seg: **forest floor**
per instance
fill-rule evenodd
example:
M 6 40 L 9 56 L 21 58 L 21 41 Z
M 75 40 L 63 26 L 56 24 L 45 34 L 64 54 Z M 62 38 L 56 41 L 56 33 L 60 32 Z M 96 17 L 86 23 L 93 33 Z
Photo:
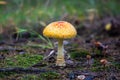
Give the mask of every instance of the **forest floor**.
M 56 56 L 57 50 L 55 45 L 52 49 L 48 48 L 47 47 L 48 44 L 46 44 L 40 38 L 36 37 L 31 38 L 27 36 L 29 36 L 29 32 L 25 32 L 22 36 L 25 36 L 17 39 L 11 38 L 13 39 L 8 39 L 8 37 L 1 39 L 0 44 L 0 80 L 80 80 L 81 75 L 82 76 L 86 76 L 84 80 L 120 80 L 120 22 L 120 18 L 119 16 L 114 18 L 108 17 L 103 19 L 99 21 L 98 20 L 93 22 L 94 23 L 83 22 L 82 27 L 76 27 L 78 35 L 75 38 L 66 40 L 64 41 L 65 49 L 65 53 L 66 67 L 61 67 L 55 66 Z M 71 21 L 75 26 L 79 26 L 82 22 L 76 19 L 74 19 Z M 54 39 L 50 39 L 52 43 L 53 44 L 57 45 L 57 41 Z M 111 26 L 109 30 L 105 29 L 105 27 L 109 25 L 110 22 Z M 106 62 L 101 64 L 100 60 L 105 58 Z M 50 52 L 52 52 L 53 51 L 52 55 L 48 56 Z M 45 44 L 42 48 L 40 44 Z M 7 34 L 1 34 L 3 36 Z M 99 25 L 98 21 L 99 22 L 101 23 Z M 88 56 L 90 57 L 85 57 Z

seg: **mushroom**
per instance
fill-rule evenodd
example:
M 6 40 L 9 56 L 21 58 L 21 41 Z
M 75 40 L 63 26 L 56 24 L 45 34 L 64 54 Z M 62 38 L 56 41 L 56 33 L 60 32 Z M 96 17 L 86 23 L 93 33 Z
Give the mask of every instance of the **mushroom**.
M 91 55 L 88 55 L 86 56 L 87 60 L 88 68 L 90 65 L 90 63 Z
M 105 68 L 107 66 L 108 62 L 106 59 L 101 59 L 100 62 L 103 66 Z
M 48 26 L 47 25 L 43 31 L 43 35 L 47 37 L 54 38 L 56 38 L 58 41 L 58 49 L 57 56 L 56 65 L 59 66 L 66 66 L 64 56 L 64 51 L 63 40 L 66 39 L 75 37 L 77 33 L 75 27 L 74 29 L 73 25 L 68 22 L 64 21 L 58 21 L 50 23 Z

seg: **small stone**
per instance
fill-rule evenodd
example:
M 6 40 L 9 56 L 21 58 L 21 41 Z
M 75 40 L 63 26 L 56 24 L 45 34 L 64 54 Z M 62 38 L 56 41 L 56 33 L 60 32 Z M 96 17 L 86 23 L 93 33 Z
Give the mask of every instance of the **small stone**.
M 85 79 L 85 75 L 80 75 L 76 77 L 78 78 L 76 79 L 80 80 L 84 80 Z

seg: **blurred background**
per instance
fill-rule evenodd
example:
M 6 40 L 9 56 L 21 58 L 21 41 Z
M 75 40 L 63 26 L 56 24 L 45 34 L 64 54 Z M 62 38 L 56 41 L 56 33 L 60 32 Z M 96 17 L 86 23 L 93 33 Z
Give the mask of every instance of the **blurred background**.
M 90 20 L 92 23 L 92 20 L 96 18 L 97 20 L 100 19 L 107 17 L 113 17 L 119 15 L 120 11 L 120 6 L 119 8 L 120 1 L 118 0 L 81 0 L 76 0 L 72 1 L 68 0 L 0 0 L 0 33 L 2 33 L 5 31 L 4 28 L 8 28 L 7 29 L 11 28 L 15 28 L 17 27 L 19 31 L 24 31 L 23 29 L 25 29 L 30 30 L 34 28 L 34 30 L 38 30 L 39 33 L 42 31 L 37 28 L 41 28 L 45 26 L 49 23 L 53 21 L 61 20 L 65 20 L 70 22 L 74 24 L 80 24 L 78 23 L 83 22 L 86 20 Z M 81 26 L 82 25 L 77 25 L 77 27 Z M 20 27 L 21 29 L 19 29 Z

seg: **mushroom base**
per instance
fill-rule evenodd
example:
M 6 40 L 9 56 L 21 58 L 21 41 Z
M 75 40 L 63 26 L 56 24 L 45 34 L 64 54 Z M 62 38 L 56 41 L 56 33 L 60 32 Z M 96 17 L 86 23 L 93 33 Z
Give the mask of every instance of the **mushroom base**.
M 66 66 L 65 62 L 64 57 L 57 56 L 59 57 L 57 57 L 56 66 Z

